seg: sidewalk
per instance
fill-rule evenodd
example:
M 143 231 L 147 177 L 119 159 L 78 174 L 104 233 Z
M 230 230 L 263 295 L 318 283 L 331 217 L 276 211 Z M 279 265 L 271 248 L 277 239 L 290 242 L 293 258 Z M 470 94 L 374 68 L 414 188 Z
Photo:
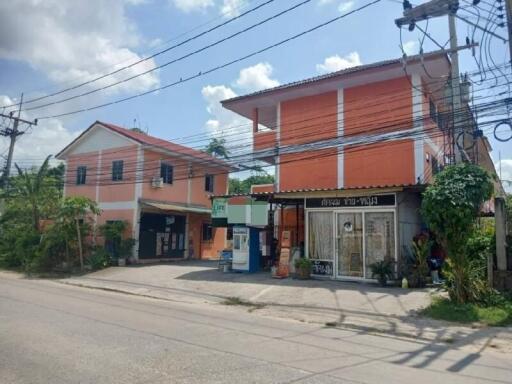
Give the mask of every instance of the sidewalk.
M 84 287 L 108 290 L 178 302 L 220 305 L 230 298 L 238 298 L 241 310 L 249 310 L 263 316 L 277 317 L 331 326 L 349 328 L 363 332 L 389 333 L 395 336 L 412 337 L 438 343 L 469 345 L 477 349 L 489 346 L 501 351 L 512 352 L 512 330 L 505 328 L 495 328 L 465 327 L 419 317 L 416 312 L 429 304 L 433 290 L 405 290 L 398 288 L 382 288 L 372 284 L 319 280 L 272 279 L 268 273 L 245 274 L 237 273 L 223 273 L 217 270 L 215 262 L 188 261 L 169 264 L 110 268 L 84 276 L 64 279 L 58 282 Z

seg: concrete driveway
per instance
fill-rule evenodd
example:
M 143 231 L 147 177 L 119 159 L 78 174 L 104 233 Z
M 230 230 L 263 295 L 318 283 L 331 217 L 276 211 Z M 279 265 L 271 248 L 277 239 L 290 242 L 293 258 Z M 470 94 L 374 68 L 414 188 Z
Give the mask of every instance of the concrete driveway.
M 218 270 L 216 262 L 200 261 L 184 261 L 170 264 L 164 264 L 124 267 L 113 267 L 83 276 L 61 280 L 62 283 L 114 291 L 184 303 L 205 303 L 214 304 L 227 303 L 226 298 L 236 298 L 240 300 L 231 302 L 259 315 L 292 319 L 310 323 L 317 323 L 329 326 L 340 326 L 368 331 L 391 332 L 397 335 L 408 336 L 430 340 L 444 340 L 451 342 L 456 339 L 469 338 L 475 331 L 470 327 L 459 327 L 448 323 L 421 318 L 417 314 L 418 310 L 428 305 L 435 291 L 426 289 L 421 290 L 403 289 L 394 287 L 382 288 L 374 284 L 325 280 L 274 279 L 267 273 L 246 274 L 238 273 L 224 273 Z M 505 338 L 511 346 L 510 331 Z M 486 332 L 502 332 L 489 328 Z

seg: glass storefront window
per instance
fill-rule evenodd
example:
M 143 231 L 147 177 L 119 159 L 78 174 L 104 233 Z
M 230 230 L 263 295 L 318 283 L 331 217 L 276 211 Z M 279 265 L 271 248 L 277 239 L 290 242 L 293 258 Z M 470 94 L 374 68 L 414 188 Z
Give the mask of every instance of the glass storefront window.
M 309 253 L 308 254 L 310 259 L 325 260 L 333 260 L 333 221 L 332 212 L 310 212 L 308 216 L 309 239 L 308 246 Z
M 377 261 L 386 260 L 395 261 L 395 212 L 331 211 L 309 211 L 308 216 L 308 256 L 313 262 L 313 274 L 340 277 L 354 277 L 372 279 L 370 266 Z
M 365 250 L 366 255 L 365 260 L 366 278 L 371 278 L 371 270 L 369 266 L 377 261 L 388 260 L 395 261 L 395 244 L 394 221 L 394 212 L 370 212 L 365 214 Z
M 337 276 L 363 277 L 363 232 L 362 213 L 358 212 L 352 213 L 337 213 Z

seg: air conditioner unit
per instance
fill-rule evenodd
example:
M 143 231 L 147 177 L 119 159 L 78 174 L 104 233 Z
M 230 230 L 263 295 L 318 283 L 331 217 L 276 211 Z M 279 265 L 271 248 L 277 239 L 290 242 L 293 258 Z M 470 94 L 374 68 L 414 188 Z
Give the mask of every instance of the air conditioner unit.
M 163 186 L 163 178 L 159 177 L 153 177 L 151 183 L 152 188 L 162 188 Z

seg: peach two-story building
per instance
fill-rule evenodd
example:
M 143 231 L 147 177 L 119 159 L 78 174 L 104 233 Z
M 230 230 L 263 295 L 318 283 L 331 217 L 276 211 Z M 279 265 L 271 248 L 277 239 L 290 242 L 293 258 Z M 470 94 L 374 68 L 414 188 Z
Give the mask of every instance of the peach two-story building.
M 101 212 L 94 225 L 98 226 L 109 221 L 123 220 L 127 222 L 129 229 L 126 235 L 134 238 L 136 242 L 133 255 L 133 262 L 155 261 L 176 258 L 216 258 L 219 250 L 225 247 L 226 229 L 211 227 L 211 195 L 226 193 L 229 167 L 226 163 L 203 152 L 115 125 L 96 121 L 56 156 L 66 163 L 64 196 L 85 196 L 97 202 Z
M 413 237 L 423 229 L 419 211 L 421 192 L 443 165 L 477 147 L 465 149 L 455 142 L 459 132 L 453 132 L 451 98 L 447 92 L 451 63 L 446 54 L 437 52 L 414 57 L 386 61 L 352 68 L 288 84 L 223 101 L 223 106 L 253 121 L 254 157 L 275 166 L 275 184 L 270 191 L 268 186 L 253 191 L 252 198 L 269 201 L 274 208 L 273 221 L 268 224 L 278 240 L 284 230 L 291 231 L 293 246 L 303 249 L 306 256 L 314 261 L 313 273 L 336 278 L 371 279 L 370 264 L 383 259 L 401 262 L 410 248 Z M 473 118 L 469 113 L 461 118 L 464 127 L 469 127 Z

